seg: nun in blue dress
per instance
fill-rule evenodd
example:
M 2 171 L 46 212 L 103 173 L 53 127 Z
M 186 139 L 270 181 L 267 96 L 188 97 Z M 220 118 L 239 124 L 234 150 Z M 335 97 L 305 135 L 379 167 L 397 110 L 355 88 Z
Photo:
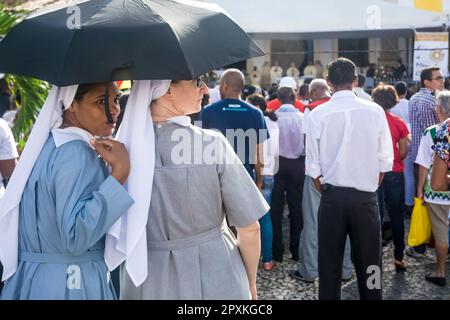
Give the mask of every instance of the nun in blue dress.
M 107 138 L 113 132 L 118 114 L 118 91 L 115 83 L 110 83 L 108 91 L 112 92 L 110 100 L 112 123 L 108 121 L 105 111 L 105 94 L 106 84 L 93 84 L 59 88 L 53 87 L 35 125 L 6 191 L 5 200 L 0 203 L 0 258 L 4 268 L 3 280 L 6 280 L 0 299 L 117 299 L 104 257 L 105 245 L 105 236 L 108 230 L 134 202 L 123 187 L 129 173 L 129 156 L 123 144 Z M 111 174 L 107 166 L 111 166 Z

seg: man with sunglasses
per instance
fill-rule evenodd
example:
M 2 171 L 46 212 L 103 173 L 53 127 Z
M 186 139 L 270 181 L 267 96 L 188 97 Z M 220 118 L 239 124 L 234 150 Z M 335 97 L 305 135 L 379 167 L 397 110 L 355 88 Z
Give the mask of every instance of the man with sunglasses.
M 429 127 L 439 123 L 438 117 L 435 110 L 436 108 L 436 102 L 435 95 L 436 91 L 444 90 L 444 77 L 439 67 L 431 67 L 425 68 L 421 71 L 421 88 L 418 93 L 412 96 L 408 103 L 412 140 L 408 156 L 415 161 L 418 153 L 419 144 L 424 130 Z M 409 248 L 405 251 L 407 255 L 418 258 L 424 257 L 426 248 L 424 244 L 420 246 Z M 417 164 L 414 164 L 414 177 L 416 189 L 418 184 L 418 175 L 419 169 Z

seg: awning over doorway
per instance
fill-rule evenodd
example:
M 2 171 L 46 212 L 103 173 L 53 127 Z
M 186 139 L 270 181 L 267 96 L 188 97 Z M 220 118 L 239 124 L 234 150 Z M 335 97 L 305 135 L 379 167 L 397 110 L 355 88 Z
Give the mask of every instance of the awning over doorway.
M 254 34 L 259 38 L 269 37 L 273 34 L 278 34 L 277 38 L 283 38 L 287 40 L 291 38 L 300 39 L 340 37 L 341 38 L 354 37 L 359 34 L 363 37 L 373 37 L 379 35 L 379 31 L 394 36 L 411 36 L 416 29 L 440 27 L 444 24 L 450 25 L 450 0 L 426 0 L 435 3 L 440 1 L 441 6 L 423 6 L 422 1 L 412 0 L 316 0 L 312 1 L 302 0 L 254 0 L 237 1 L 233 0 L 206 0 L 222 7 L 241 25 L 246 32 Z

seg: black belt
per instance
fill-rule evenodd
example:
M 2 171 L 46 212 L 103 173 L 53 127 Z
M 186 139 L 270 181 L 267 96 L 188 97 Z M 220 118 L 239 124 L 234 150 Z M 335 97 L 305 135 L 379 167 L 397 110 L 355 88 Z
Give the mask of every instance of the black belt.
M 326 183 L 325 184 L 321 184 L 321 188 L 322 192 L 331 191 L 335 190 L 338 191 L 338 190 L 345 191 L 354 191 L 361 192 L 370 193 L 370 192 L 358 190 L 354 188 L 348 187 L 344 187 L 336 186 Z

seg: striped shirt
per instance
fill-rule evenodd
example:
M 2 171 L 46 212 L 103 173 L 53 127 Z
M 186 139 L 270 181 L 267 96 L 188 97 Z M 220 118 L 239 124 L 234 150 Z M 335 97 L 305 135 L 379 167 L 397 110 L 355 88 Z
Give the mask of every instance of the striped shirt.
M 416 158 L 422 135 L 424 130 L 429 127 L 438 123 L 438 118 L 435 110 L 436 104 L 436 100 L 432 93 L 431 89 L 425 88 L 421 88 L 419 92 L 412 96 L 408 103 L 409 111 L 410 123 L 411 129 L 412 141 L 410 149 L 409 154 Z

